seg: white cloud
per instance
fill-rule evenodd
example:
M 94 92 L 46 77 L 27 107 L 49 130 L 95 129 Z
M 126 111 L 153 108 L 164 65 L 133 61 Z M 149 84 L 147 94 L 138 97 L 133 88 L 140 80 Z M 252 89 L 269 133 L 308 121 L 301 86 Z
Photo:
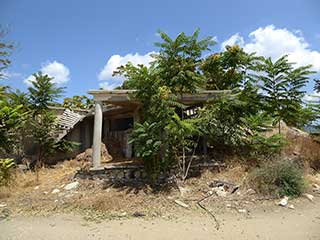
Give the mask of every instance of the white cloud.
M 20 78 L 22 77 L 22 74 L 17 72 L 13 72 L 6 70 L 5 70 L 1 73 L 3 74 L 5 79 Z
M 146 54 L 145 55 L 141 55 L 138 53 L 132 54 L 128 54 L 124 56 L 116 55 L 112 55 L 109 59 L 106 64 L 103 68 L 98 75 L 98 79 L 101 81 L 107 81 L 100 84 L 100 87 L 107 89 L 110 89 L 119 86 L 123 83 L 124 79 L 118 76 L 113 78 L 112 74 L 119 66 L 124 65 L 129 62 L 130 62 L 134 65 L 142 64 L 146 66 L 150 66 L 150 62 L 154 60 L 151 56 L 151 55 L 156 53 L 154 52 L 150 52 Z
M 101 82 L 100 84 L 99 82 L 99 87 L 106 90 L 112 90 L 119 86 L 119 84 L 117 83 Z
M 227 45 L 232 46 L 237 44 L 238 45 L 243 46 L 244 42 L 243 36 L 242 38 L 239 33 L 237 33 L 233 35 L 228 39 L 221 44 L 221 50 L 223 51 Z
M 68 68 L 63 64 L 59 62 L 55 61 L 51 62 L 48 62 L 44 64 L 42 64 L 42 66 L 40 70 L 43 74 L 47 74 L 49 76 L 53 78 L 52 82 L 59 84 L 65 83 L 65 82 L 69 81 L 70 77 L 70 72 Z M 27 78 L 23 81 L 28 85 L 32 84 L 31 83 L 31 81 L 33 81 L 36 79 L 32 75 Z
M 232 36 L 221 44 L 223 47 L 229 44 L 238 44 L 243 47 L 246 52 L 255 52 L 259 55 L 270 57 L 274 60 L 286 54 L 288 54 L 289 61 L 294 62 L 299 66 L 311 64 L 313 65 L 313 70 L 320 71 L 320 51 L 314 50 L 311 49 L 309 44 L 304 38 L 299 30 L 290 31 L 285 28 L 276 28 L 273 24 L 268 26 L 259 28 L 249 34 L 249 40 L 245 41 L 238 33 Z
M 303 99 L 305 102 L 319 101 L 320 97 L 320 93 L 315 91 L 311 92 L 313 93 L 309 93 L 305 94 L 305 95 Z

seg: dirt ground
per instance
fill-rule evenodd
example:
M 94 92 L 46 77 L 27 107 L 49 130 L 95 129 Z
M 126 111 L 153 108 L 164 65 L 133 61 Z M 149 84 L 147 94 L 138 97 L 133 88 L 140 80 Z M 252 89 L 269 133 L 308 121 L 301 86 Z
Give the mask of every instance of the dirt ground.
M 0 188 L 0 239 L 69 239 L 184 239 L 292 239 L 320 239 L 320 194 L 308 190 L 315 196 L 312 202 L 303 196 L 297 199 L 289 199 L 289 204 L 285 207 L 278 206 L 279 199 L 271 199 L 256 193 L 246 185 L 246 171 L 240 166 L 232 166 L 221 172 L 204 172 L 201 177 L 191 178 L 175 187 L 156 192 L 146 186 L 120 186 L 110 185 L 102 180 L 88 180 L 74 179 L 75 170 L 78 166 L 78 162 L 72 161 L 59 164 L 50 169 L 41 169 L 38 182 L 33 172 L 19 172 L 13 184 L 8 188 Z M 215 179 L 228 182 L 240 187 L 232 194 L 229 190 L 225 196 L 220 196 L 212 193 L 213 188 L 208 185 Z M 310 184 L 315 183 L 320 184 L 320 174 L 314 174 L 307 177 Z M 66 184 L 78 182 L 77 188 L 66 190 Z M 206 198 L 201 203 L 207 211 L 198 206 L 199 200 Z M 182 202 L 185 206 L 178 205 L 177 201 Z
M 140 239 L 170 240 L 174 239 L 178 240 L 199 239 L 235 239 L 239 240 L 258 239 L 287 239 L 294 240 L 315 239 L 320 239 L 320 199 L 312 203 L 305 199 L 300 199 L 295 205 L 295 210 L 274 206 L 260 207 L 249 214 L 227 213 L 217 215 L 220 225 L 219 231 L 215 227 L 215 223 L 211 217 L 207 215 L 189 216 L 179 217 L 169 220 L 161 218 L 148 219 L 138 218 L 111 220 L 104 220 L 98 223 L 84 220 L 80 215 L 61 214 L 44 217 L 39 216 L 17 217 L 0 222 L 0 239 L 9 239 L 13 240 L 17 239 L 31 240 L 44 239 L 48 240 L 55 239 L 67 240 L 96 239 L 129 240 Z

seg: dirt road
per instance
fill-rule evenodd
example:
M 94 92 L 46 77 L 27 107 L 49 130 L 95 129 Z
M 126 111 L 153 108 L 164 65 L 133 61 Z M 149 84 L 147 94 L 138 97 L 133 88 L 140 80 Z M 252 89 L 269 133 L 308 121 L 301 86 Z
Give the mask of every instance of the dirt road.
M 215 224 L 211 217 L 199 214 L 199 216 L 193 217 L 179 217 L 174 220 L 168 220 L 160 218 L 149 220 L 137 218 L 121 220 L 106 220 L 100 223 L 88 222 L 79 216 L 67 215 L 57 215 L 49 217 L 17 217 L 7 220 L 0 221 L 0 239 L 14 239 L 33 240 L 44 239 L 48 240 L 55 239 L 78 240 L 84 239 L 88 240 L 93 239 L 110 239 L 114 240 L 135 239 L 173 240 L 206 239 L 235 239 L 239 240 L 258 239 L 288 239 L 292 240 L 315 239 L 320 239 L 320 200 L 312 204 L 306 200 L 299 201 L 295 206 L 295 210 L 276 206 L 252 210 L 250 214 L 234 212 L 217 216 L 221 225 L 219 231 L 214 228 Z

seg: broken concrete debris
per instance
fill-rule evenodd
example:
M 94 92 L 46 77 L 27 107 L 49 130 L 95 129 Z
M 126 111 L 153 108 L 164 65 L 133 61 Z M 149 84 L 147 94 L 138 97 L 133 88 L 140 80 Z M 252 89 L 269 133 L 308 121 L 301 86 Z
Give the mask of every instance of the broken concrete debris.
M 238 212 L 241 213 L 247 213 L 247 210 L 245 209 L 238 209 Z
M 80 183 L 77 181 L 70 183 L 66 185 L 65 185 L 64 189 L 67 190 L 71 190 L 76 189 L 79 185 Z
M 220 180 L 214 180 L 211 182 L 207 183 L 210 188 L 212 188 L 212 191 L 216 193 L 218 197 L 226 197 L 228 193 L 232 194 L 236 192 L 240 187 L 240 186 L 233 183 L 228 182 Z
M 220 197 L 226 197 L 227 195 L 227 193 L 223 187 L 216 187 L 211 189 L 213 190 L 211 191 L 215 192 L 216 195 Z
M 182 197 L 187 195 L 193 191 L 189 188 L 187 187 L 184 187 L 178 186 L 180 193 Z
M 188 207 L 190 206 L 185 203 L 179 200 L 177 200 L 173 201 L 180 206 L 186 208 L 190 208 Z
M 279 205 L 283 207 L 287 206 L 289 198 L 286 196 L 282 198 L 278 204 Z
M 314 198 L 314 196 L 310 194 L 306 193 L 302 195 L 307 198 L 309 201 L 313 202 Z
M 61 191 L 58 189 L 53 189 L 51 193 L 54 194 L 59 193 Z

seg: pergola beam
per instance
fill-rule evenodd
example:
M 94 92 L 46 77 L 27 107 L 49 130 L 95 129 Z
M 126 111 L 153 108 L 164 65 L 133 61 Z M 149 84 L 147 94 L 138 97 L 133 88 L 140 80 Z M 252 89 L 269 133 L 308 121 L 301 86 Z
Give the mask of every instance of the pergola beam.
M 95 101 L 100 101 L 109 104 L 120 105 L 139 105 L 139 100 L 135 99 L 134 94 L 137 90 L 92 90 L 87 93 L 93 95 Z M 229 94 L 232 92 L 229 90 L 206 90 L 193 93 L 183 93 L 182 96 L 177 96 L 179 102 L 186 104 L 193 104 L 207 101 L 218 97 L 222 95 Z

